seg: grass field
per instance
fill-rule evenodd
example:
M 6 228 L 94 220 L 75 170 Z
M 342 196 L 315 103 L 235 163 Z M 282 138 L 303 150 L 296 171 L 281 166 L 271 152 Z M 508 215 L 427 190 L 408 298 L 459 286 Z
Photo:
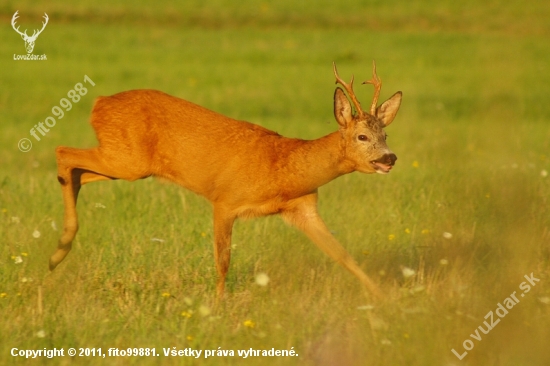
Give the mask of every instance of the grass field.
M 108 365 L 235 365 L 550 365 L 550 125 L 550 8 L 543 2 L 368 1 L 317 1 L 314 6 L 295 1 L 264 2 L 190 1 L 184 5 L 114 1 L 81 1 L 70 5 L 58 0 L 0 3 L 0 86 L 0 315 L 0 364 L 98 364 L 98 356 L 25 359 L 11 356 L 12 349 L 95 348 L 154 348 L 162 356 L 105 358 Z M 80 228 L 68 258 L 51 274 L 46 266 L 62 230 L 63 209 L 54 156 L 55 146 L 92 147 L 97 141 L 87 120 L 95 97 L 138 88 L 156 88 L 227 115 L 257 123 L 287 136 L 313 139 L 334 132 L 332 60 L 337 62 L 341 77 L 369 78 L 372 58 L 384 83 L 381 100 L 402 89 L 404 97 L 400 112 L 388 130 L 388 144 L 400 159 L 388 176 L 353 174 L 341 177 L 320 189 L 320 211 L 330 229 L 388 296 L 386 301 L 374 302 L 354 277 L 321 253 L 307 238 L 275 217 L 237 222 L 233 234 L 233 253 L 226 300 L 216 306 L 211 207 L 207 201 L 169 183 L 154 180 L 102 182 L 84 186 L 78 201 Z M 51 110 L 86 74 L 95 84 L 39 141 L 29 134 L 34 125 L 52 115 Z M 44 11 L 50 16 L 49 24 L 37 39 L 34 54 L 47 54 L 47 61 L 15 61 L 13 54 L 26 54 L 23 42 L 9 25 L 17 9 L 22 30 L 38 28 Z M 238 357 L 237 350 L 293 349 L 298 357 Z M 204 350 L 201 358 L 163 356 L 163 348 Z M 366 106 L 373 90 L 357 83 L 356 90 Z M 203 357 L 206 350 L 234 350 L 235 356 Z M 19 139 L 30 138 L 33 149 L 24 153 L 17 148 Z M 254 279 L 263 272 L 271 278 L 267 286 L 259 286 Z M 492 310 L 494 328 L 486 335 L 487 326 Z M 499 304 L 510 305 L 505 315 Z

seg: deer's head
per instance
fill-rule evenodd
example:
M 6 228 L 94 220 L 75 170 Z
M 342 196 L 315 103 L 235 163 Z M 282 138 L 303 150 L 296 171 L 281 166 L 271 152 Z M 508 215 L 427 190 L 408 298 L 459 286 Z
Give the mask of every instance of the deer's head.
M 18 10 L 13 16 L 11 23 L 14 30 L 19 34 L 20 34 L 25 43 L 25 47 L 28 53 L 32 53 L 35 45 L 35 42 L 37 38 L 47 25 L 49 19 L 46 12 L 44 16 L 45 21 L 43 23 L 42 29 L 38 30 L 34 30 L 32 35 L 30 36 L 27 35 L 27 29 L 23 32 L 19 31 L 19 25 L 16 29 L 16 20 L 18 17 Z
M 334 113 L 343 137 L 345 158 L 353 163 L 354 170 L 366 173 L 389 173 L 397 159 L 396 155 L 388 148 L 386 141 L 387 136 L 384 130 L 393 120 L 397 113 L 401 103 L 402 95 L 401 91 L 396 93 L 386 101 L 377 107 L 378 99 L 381 88 L 381 81 L 376 74 L 376 67 L 373 60 L 373 78 L 362 84 L 374 84 L 375 92 L 369 113 L 363 110 L 353 91 L 353 76 L 349 84 L 344 82 L 339 76 L 335 64 L 333 65 L 336 82 L 342 85 L 348 94 L 355 107 L 355 113 L 353 113 L 349 100 L 341 88 L 337 86 L 334 97 Z

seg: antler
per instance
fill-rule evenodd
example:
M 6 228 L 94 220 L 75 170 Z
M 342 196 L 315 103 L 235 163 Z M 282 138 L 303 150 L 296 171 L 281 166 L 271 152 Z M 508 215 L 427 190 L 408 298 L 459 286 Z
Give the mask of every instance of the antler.
M 33 30 L 33 35 L 29 37 L 26 32 L 27 30 L 26 28 L 24 32 L 19 31 L 19 27 L 18 25 L 16 29 L 16 21 L 18 18 L 18 11 L 16 11 L 12 18 L 11 24 L 14 30 L 19 34 L 27 39 L 34 39 L 43 31 L 47 24 L 49 19 L 48 14 L 47 16 L 46 12 L 44 16 L 45 22 L 42 23 L 43 25 L 42 29 L 38 31 L 39 30 Z
M 375 114 L 379 96 L 381 89 L 382 84 L 381 79 L 377 76 L 376 71 L 376 65 L 374 59 L 373 61 L 373 75 L 372 79 L 364 82 L 361 84 L 373 84 L 375 90 L 372 103 L 371 104 L 370 114 L 374 116 Z
M 18 11 L 16 11 L 12 18 L 11 24 L 13 28 L 16 32 L 22 36 L 27 36 L 26 31 L 24 32 L 19 31 L 19 25 L 16 29 L 16 20 L 18 17 Z
M 43 25 L 42 29 L 39 31 L 34 30 L 33 35 L 32 37 L 36 37 L 43 31 L 47 24 L 49 19 L 48 14 L 47 16 L 46 12 L 44 16 L 45 22 L 42 23 Z
M 333 66 L 334 74 L 336 78 L 336 84 L 340 83 L 345 89 L 347 92 L 352 101 L 359 116 L 360 117 L 364 117 L 365 115 L 358 100 L 357 99 L 353 90 L 353 83 L 354 79 L 353 75 L 349 84 L 348 84 L 341 79 L 338 74 L 335 62 L 333 62 Z

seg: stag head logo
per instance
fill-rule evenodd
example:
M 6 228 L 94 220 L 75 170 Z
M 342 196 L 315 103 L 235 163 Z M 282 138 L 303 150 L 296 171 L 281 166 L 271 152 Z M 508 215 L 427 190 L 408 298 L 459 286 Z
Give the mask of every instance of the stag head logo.
M 25 43 L 25 47 L 28 54 L 32 53 L 34 48 L 36 39 L 41 33 L 47 25 L 49 19 L 47 14 L 45 13 L 44 17 L 45 21 L 43 23 L 42 29 L 38 30 L 34 30 L 31 36 L 27 35 L 27 29 L 23 32 L 19 31 L 19 25 L 16 29 L 16 21 L 18 17 L 18 10 L 13 16 L 11 23 L 14 30 L 19 34 L 20 34 Z

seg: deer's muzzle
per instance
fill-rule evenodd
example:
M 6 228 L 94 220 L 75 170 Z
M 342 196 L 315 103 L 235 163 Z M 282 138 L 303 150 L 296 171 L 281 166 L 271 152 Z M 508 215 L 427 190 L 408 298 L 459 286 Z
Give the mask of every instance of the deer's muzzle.
M 385 174 L 389 173 L 395 163 L 396 159 L 397 161 L 397 156 L 393 153 L 386 153 L 381 157 L 371 162 L 377 173 Z

